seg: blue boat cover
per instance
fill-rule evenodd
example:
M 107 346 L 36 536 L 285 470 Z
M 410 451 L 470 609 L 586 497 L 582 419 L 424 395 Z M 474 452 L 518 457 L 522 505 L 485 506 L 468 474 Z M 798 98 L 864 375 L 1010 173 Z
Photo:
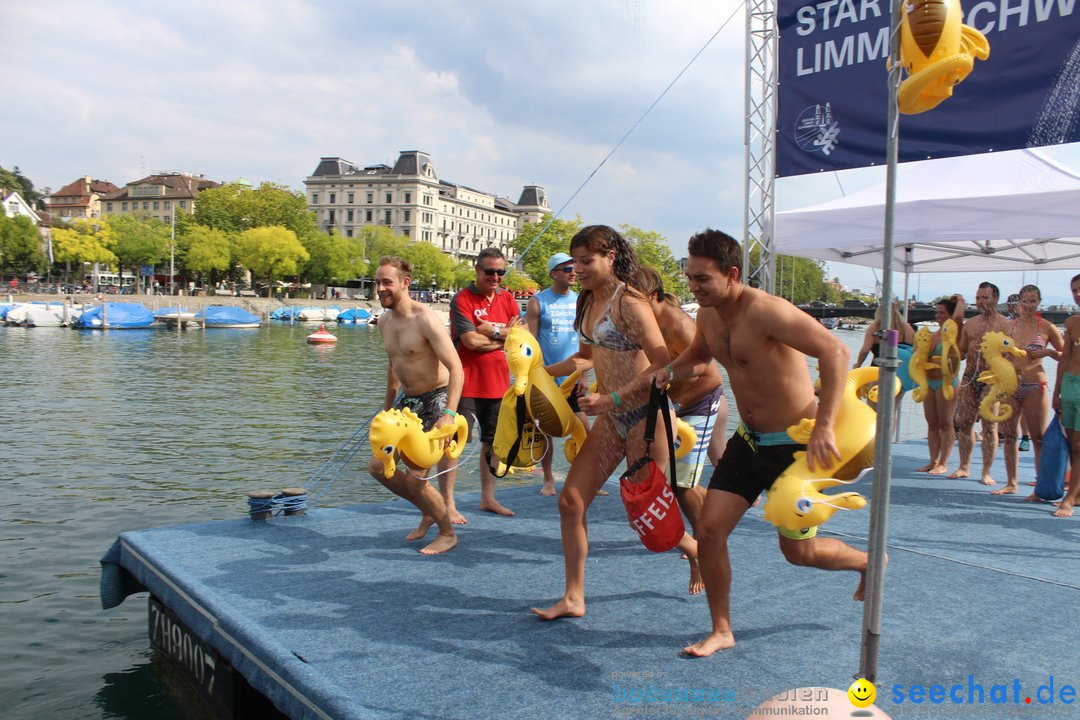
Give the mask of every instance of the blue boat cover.
M 340 322 L 365 322 L 370 319 L 372 313 L 368 310 L 363 308 L 351 308 L 340 313 L 336 319 Z
M 208 306 L 195 315 L 196 319 L 203 321 L 208 326 L 216 324 L 238 324 L 257 323 L 261 322 L 259 316 L 253 314 L 242 308 L 234 306 Z
M 149 327 L 154 321 L 153 312 L 143 305 L 138 303 L 106 302 L 104 306 L 106 311 L 107 328 L 118 329 L 143 328 Z M 95 306 L 84 311 L 75 322 L 75 326 L 81 328 L 101 328 L 103 324 L 102 319 L 102 312 L 103 306 Z

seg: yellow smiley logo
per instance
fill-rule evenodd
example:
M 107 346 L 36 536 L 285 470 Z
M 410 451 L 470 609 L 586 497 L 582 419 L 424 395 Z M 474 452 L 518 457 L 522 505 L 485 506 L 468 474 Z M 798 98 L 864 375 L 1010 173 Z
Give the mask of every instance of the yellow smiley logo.
M 848 697 L 853 706 L 860 708 L 865 708 L 871 705 L 874 701 L 876 697 L 876 689 L 874 685 L 866 679 L 861 678 L 852 683 L 848 690 Z

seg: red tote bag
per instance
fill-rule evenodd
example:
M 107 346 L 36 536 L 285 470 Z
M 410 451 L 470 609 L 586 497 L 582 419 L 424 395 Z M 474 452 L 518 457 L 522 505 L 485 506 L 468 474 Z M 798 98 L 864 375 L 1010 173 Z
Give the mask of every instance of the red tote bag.
M 648 407 L 645 433 L 646 447 L 645 455 L 632 464 L 620 478 L 620 490 L 630 526 L 637 534 L 645 547 L 654 552 L 665 552 L 675 548 L 685 533 L 685 527 L 680 509 L 674 492 L 676 473 L 672 427 L 666 392 L 653 386 Z M 651 457 L 651 446 L 655 436 L 657 412 L 662 408 L 667 434 L 671 477 L 670 482 L 663 471 Z M 631 480 L 639 470 L 647 466 L 648 470 L 646 479 L 636 483 Z

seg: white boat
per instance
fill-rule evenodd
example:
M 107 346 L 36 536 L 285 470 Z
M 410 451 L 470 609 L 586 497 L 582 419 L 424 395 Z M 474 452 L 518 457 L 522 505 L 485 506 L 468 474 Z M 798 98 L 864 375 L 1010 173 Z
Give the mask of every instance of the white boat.
M 308 307 L 300 310 L 296 316 L 297 320 L 304 322 L 323 322 L 326 318 L 326 314 L 324 309 L 320 307 Z
M 34 303 L 25 303 L 14 307 L 8 311 L 5 319 L 8 324 L 29 327 L 59 327 L 67 325 L 71 319 L 73 313 L 61 303 L 38 304 Z
M 189 325 L 201 325 L 201 322 L 196 313 L 182 308 L 162 308 L 154 313 L 154 317 L 155 321 L 173 327 L 179 326 L 184 329 Z

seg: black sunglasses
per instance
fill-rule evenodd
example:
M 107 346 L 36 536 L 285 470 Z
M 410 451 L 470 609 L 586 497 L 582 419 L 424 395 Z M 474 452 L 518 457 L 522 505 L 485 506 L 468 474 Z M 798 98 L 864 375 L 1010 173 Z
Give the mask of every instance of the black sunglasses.
M 570 273 L 575 272 L 574 265 L 567 265 L 556 268 L 556 270 L 566 273 Z
M 507 271 L 506 269 L 482 268 L 485 274 L 489 277 L 497 275 L 501 277 L 506 275 Z

